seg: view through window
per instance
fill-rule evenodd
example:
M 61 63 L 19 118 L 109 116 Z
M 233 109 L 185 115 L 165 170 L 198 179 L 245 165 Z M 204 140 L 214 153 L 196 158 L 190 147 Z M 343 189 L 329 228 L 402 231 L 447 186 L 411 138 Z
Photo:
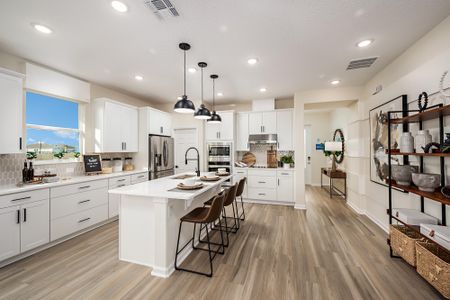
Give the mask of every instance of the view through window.
M 28 157 L 32 157 L 41 160 L 76 158 L 80 156 L 80 137 L 78 113 L 78 103 L 35 93 L 26 92 L 26 115 L 27 153 Z

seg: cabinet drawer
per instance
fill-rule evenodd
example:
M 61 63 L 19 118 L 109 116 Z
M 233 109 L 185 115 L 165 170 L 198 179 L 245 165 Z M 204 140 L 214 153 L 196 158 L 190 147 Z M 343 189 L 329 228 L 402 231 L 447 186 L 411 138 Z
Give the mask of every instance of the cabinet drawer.
M 109 180 L 106 179 L 102 180 L 95 180 L 77 184 L 73 184 L 65 186 L 53 188 L 50 189 L 50 194 L 52 198 L 55 197 L 65 196 L 70 194 L 74 194 L 91 190 L 99 189 L 104 187 L 108 187 L 108 181 Z
M 234 174 L 239 175 L 244 177 L 247 176 L 248 173 L 247 170 L 236 170 L 235 169 Z
M 255 176 L 263 176 L 272 177 L 276 177 L 277 173 L 277 171 L 275 170 L 271 170 L 253 169 L 249 169 L 248 171 L 248 175 L 250 176 L 254 175 Z
M 294 176 L 294 172 L 292 171 L 278 171 L 277 174 L 278 177 L 292 177 Z
M 40 200 L 48 199 L 49 195 L 49 189 L 40 189 L 42 190 L 37 190 L 12 194 L 1 196 L 0 197 L 0 208 L 12 206 L 17 205 L 24 203 L 32 202 Z
M 109 189 L 117 188 L 118 187 L 128 185 L 131 183 L 131 179 L 129 175 L 125 175 L 127 176 L 123 176 L 112 178 L 109 179 Z
M 142 173 L 131 175 L 131 184 L 136 184 L 141 182 L 148 181 L 148 172 L 144 172 L 146 173 Z
M 103 221 L 108 218 L 108 205 L 101 205 L 88 210 L 83 211 L 78 213 L 63 217 L 51 221 L 51 241 L 55 240 L 68 235 L 84 229 L 95 224 Z
M 62 197 L 55 197 L 51 199 L 51 220 L 55 219 L 76 213 L 98 206 L 108 204 L 108 195 L 107 188 L 104 188 L 95 190 L 83 192 Z
M 271 189 L 255 188 L 249 187 L 248 190 L 248 198 L 251 199 L 262 200 L 275 201 L 277 198 L 276 189 Z
M 249 176 L 248 181 L 248 185 L 249 187 L 258 188 L 275 189 L 277 185 L 277 182 L 276 177 L 256 176 Z

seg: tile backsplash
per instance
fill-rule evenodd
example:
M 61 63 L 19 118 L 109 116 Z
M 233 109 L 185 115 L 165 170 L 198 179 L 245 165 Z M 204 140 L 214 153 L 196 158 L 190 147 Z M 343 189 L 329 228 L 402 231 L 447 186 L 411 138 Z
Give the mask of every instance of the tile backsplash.
M 255 145 L 250 145 L 250 149 L 249 152 L 251 152 L 255 155 L 256 159 L 256 164 L 259 165 L 266 165 L 267 163 L 267 150 L 271 150 L 272 146 L 265 144 L 257 144 Z M 293 156 L 295 162 L 295 158 L 294 151 L 277 151 L 277 158 L 279 162 L 281 156 L 286 155 L 288 154 Z M 249 151 L 237 151 L 236 154 L 237 154 L 235 158 L 236 162 L 241 160 L 243 155 Z M 276 147 L 274 147 L 274 150 L 276 150 Z
M 22 174 L 23 164 L 26 159 L 26 154 L 0 154 L 0 185 L 12 185 L 22 181 Z M 58 163 L 52 164 L 52 163 L 33 166 L 37 175 L 45 171 L 49 171 L 56 174 L 61 177 L 79 176 L 84 174 L 84 167 L 82 162 L 73 162 L 69 163 Z M 102 158 L 108 158 L 119 157 L 124 158 L 132 155 L 128 153 L 109 153 L 105 154 L 102 154 Z

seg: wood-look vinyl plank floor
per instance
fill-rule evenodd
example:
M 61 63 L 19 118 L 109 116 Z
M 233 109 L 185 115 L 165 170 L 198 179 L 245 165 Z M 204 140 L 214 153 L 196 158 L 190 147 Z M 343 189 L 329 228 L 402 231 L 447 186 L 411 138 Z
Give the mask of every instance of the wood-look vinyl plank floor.
M 224 256 L 218 256 L 214 263 L 214 276 L 210 278 L 184 272 L 175 272 L 168 280 L 152 277 L 148 268 L 118 260 L 118 231 L 117 222 L 111 223 L 18 262 L 0 269 L 0 299 L 192 299 L 409 299 L 439 299 L 439 294 L 408 265 L 400 259 L 390 259 L 386 240 L 386 234 L 365 216 L 356 215 L 340 198 L 330 199 L 325 191 L 315 187 L 307 187 L 307 211 L 295 210 L 292 207 L 246 204 L 246 219 L 237 235 L 230 234 L 231 242 Z M 207 252 L 194 252 L 183 264 L 208 270 Z

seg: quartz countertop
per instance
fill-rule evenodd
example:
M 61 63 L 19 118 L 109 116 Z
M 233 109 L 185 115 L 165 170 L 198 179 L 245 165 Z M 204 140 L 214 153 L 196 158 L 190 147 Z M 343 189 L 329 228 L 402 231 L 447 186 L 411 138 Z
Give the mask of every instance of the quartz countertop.
M 237 170 L 268 170 L 285 171 L 295 171 L 295 168 L 284 169 L 283 167 L 271 168 L 267 168 L 249 167 L 239 167 L 235 166 L 234 169 Z
M 0 186 L 0 196 L 3 195 L 11 194 L 30 191 L 55 187 L 79 183 L 112 178 L 123 176 L 143 173 L 147 173 L 149 171 L 140 169 L 142 170 L 126 171 L 108 174 L 90 175 L 77 176 L 71 177 L 67 179 L 61 179 L 57 182 L 52 183 L 30 184 L 26 184 L 23 186 L 19 187 L 15 185 L 6 185 Z
M 202 181 L 196 176 L 196 180 L 203 183 L 204 187 L 200 189 L 187 191 L 179 190 L 174 190 L 178 184 L 183 182 L 183 179 L 177 179 L 175 178 L 182 175 L 193 174 L 191 173 L 184 173 L 148 181 L 133 185 L 109 190 L 109 193 L 114 194 L 133 196 L 137 196 L 153 198 L 165 198 L 172 199 L 191 200 L 209 190 L 220 185 L 225 181 L 231 178 L 234 175 L 223 176 L 217 181 Z M 203 172 L 201 176 L 208 174 L 208 172 Z M 195 178 L 193 177 L 189 179 Z

